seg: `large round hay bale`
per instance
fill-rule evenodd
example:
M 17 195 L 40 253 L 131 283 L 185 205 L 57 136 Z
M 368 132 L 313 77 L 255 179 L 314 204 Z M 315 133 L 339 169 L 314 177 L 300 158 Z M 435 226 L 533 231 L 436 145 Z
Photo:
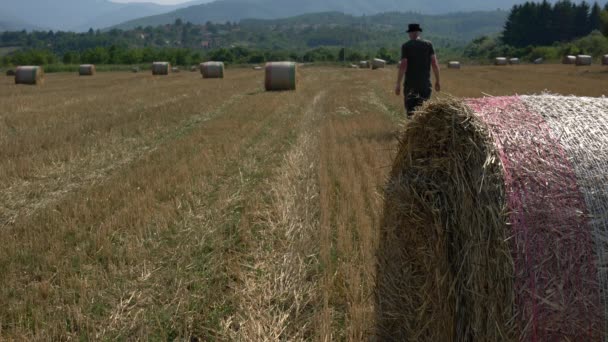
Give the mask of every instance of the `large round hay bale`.
M 508 64 L 508 62 L 507 58 L 503 57 L 496 57 L 495 60 L 494 64 L 498 66 L 503 66 Z
M 378 69 L 385 68 L 387 63 L 385 60 L 377 58 L 374 58 L 372 62 L 372 69 L 374 70 Z
M 394 340 L 409 340 L 413 335 L 427 341 L 603 341 L 607 335 L 608 264 L 608 132 L 600 127 L 608 127 L 608 98 L 587 98 L 544 95 L 534 96 L 493 97 L 467 100 L 443 99 L 425 104 L 406 125 L 385 192 L 385 206 L 379 247 L 377 283 L 378 334 Z
M 458 61 L 451 61 L 449 62 L 448 63 L 448 69 L 460 69 L 461 67 L 461 63 Z
M 570 55 L 565 55 L 562 60 L 562 64 L 575 64 L 576 62 L 576 56 Z
M 593 60 L 592 56 L 588 55 L 577 55 L 576 58 L 576 65 L 579 66 L 586 66 L 591 65 Z
M 168 62 L 153 62 L 152 67 L 152 74 L 155 75 L 169 75 L 169 73 L 171 69 L 171 64 Z
M 219 62 L 211 61 L 209 62 L 201 63 L 200 66 L 200 70 L 203 77 L 204 78 L 224 78 L 224 73 L 225 67 L 223 62 Z
M 44 71 L 42 67 L 38 66 L 17 66 L 15 73 L 15 84 L 22 84 L 35 85 L 43 83 L 44 79 Z
M 602 65 L 608 65 L 608 54 L 607 54 L 603 56 L 602 59 Z
M 284 90 L 296 90 L 297 74 L 297 67 L 295 62 L 268 62 L 265 67 L 265 88 L 267 91 Z
M 95 65 L 91 64 L 84 64 L 79 66 L 79 75 L 82 76 L 90 76 L 95 75 L 96 71 L 96 69 Z
M 369 61 L 360 61 L 359 63 L 359 67 L 362 69 L 368 69 L 370 68 L 370 64 Z
M 520 64 L 520 62 L 519 58 L 510 58 L 509 60 L 509 64 L 514 65 Z

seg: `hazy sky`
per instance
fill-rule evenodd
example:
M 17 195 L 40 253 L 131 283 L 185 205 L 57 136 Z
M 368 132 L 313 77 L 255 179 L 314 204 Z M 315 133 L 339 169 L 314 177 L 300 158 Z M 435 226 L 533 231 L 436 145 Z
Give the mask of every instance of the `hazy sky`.
M 123 3 L 136 2 L 151 2 L 161 4 L 167 4 L 165 5 L 182 3 L 189 1 L 190 0 L 110 0 L 113 2 Z

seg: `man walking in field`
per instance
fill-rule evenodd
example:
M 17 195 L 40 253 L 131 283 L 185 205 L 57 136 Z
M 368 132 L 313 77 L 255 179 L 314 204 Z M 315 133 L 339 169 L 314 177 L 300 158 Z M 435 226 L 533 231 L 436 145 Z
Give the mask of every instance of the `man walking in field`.
M 430 99 L 432 92 L 432 86 L 430 78 L 430 71 L 432 67 L 435 78 L 435 90 L 439 92 L 441 90 L 440 81 L 440 75 L 438 63 L 432 43 L 420 38 L 422 30 L 419 24 L 408 24 L 409 41 L 402 45 L 402 50 L 400 67 L 398 73 L 398 78 L 395 90 L 396 95 L 401 95 L 401 85 L 405 77 L 403 94 L 405 107 L 408 117 L 412 115 L 416 107 L 422 105 L 424 101 Z

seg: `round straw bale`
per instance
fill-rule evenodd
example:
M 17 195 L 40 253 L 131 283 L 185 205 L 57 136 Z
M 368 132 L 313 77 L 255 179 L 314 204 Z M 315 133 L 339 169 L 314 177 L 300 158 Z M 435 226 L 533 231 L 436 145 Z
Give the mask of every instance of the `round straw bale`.
M 217 62 L 211 61 L 209 62 L 201 63 L 200 66 L 201 73 L 204 79 L 205 78 L 224 78 L 224 73 L 225 67 L 223 62 Z
M 562 60 L 562 64 L 575 64 L 576 62 L 576 56 L 570 55 L 565 55 Z
M 6 76 L 15 76 L 15 71 L 16 70 L 10 69 L 6 71 Z
M 452 61 L 448 62 L 448 68 L 451 69 L 460 69 L 461 67 L 461 63 L 458 61 Z
M 15 73 L 15 84 L 24 84 L 35 85 L 43 83 L 44 79 L 44 71 L 42 67 L 38 66 L 18 66 Z
M 359 67 L 363 69 L 368 69 L 370 68 L 370 64 L 369 61 L 360 61 L 359 63 Z
M 495 97 L 463 100 L 446 98 L 426 103 L 406 125 L 385 191 L 385 205 L 378 251 L 377 292 L 377 323 L 379 336 L 395 340 L 409 340 L 415 336 L 427 341 L 603 341 L 607 335 L 608 271 L 608 165 L 608 123 L 608 98 L 590 98 L 543 95 L 530 96 Z
M 387 63 L 385 60 L 377 58 L 374 58 L 372 62 L 372 69 L 374 70 L 378 69 L 385 68 Z
M 79 66 L 79 75 L 82 76 L 90 76 L 95 75 L 96 71 L 96 69 L 95 65 L 91 64 L 84 64 Z
M 295 90 L 297 81 L 297 67 L 295 62 L 268 62 L 265 67 L 265 88 L 267 91 L 284 90 Z
M 519 58 L 510 58 L 509 60 L 509 64 L 514 65 L 520 64 L 520 62 Z
M 602 65 L 608 65 L 608 54 L 604 55 L 603 54 L 602 61 Z
M 592 64 L 592 60 L 593 60 L 592 56 L 588 55 L 577 55 L 576 58 L 576 65 L 579 66 L 587 66 Z
M 503 66 L 508 64 L 508 62 L 507 58 L 503 57 L 498 57 L 496 58 L 495 59 L 495 65 L 499 66 Z
M 152 67 L 152 74 L 155 75 L 169 75 L 169 73 L 171 69 L 171 64 L 168 62 L 153 62 Z
M 541 64 L 545 61 L 544 60 L 543 58 L 538 58 L 534 60 L 533 63 L 536 64 Z

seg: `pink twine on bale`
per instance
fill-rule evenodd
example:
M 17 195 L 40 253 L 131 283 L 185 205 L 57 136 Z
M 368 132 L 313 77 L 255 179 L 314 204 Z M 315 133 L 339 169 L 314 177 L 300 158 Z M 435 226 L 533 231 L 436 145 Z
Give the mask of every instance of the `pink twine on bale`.
M 591 232 L 586 215 L 587 211 L 584 198 L 578 186 L 575 171 L 558 139 L 552 135 L 551 127 L 540 114 L 531 110 L 517 97 L 471 99 L 466 102 L 489 127 L 503 165 L 508 200 L 509 220 L 512 231 L 511 243 L 515 269 L 515 314 L 520 333 L 519 340 L 534 341 L 601 341 L 604 336 L 604 319 L 597 275 L 596 260 Z

